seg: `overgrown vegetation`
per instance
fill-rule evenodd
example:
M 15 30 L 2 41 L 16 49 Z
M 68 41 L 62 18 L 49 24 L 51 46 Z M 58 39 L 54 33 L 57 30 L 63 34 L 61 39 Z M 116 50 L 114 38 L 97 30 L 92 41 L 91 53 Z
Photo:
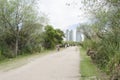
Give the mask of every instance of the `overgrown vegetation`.
M 98 71 L 96 67 L 91 60 L 89 56 L 87 56 L 85 50 L 82 48 L 80 48 L 81 61 L 80 62 L 80 70 L 81 78 L 82 80 L 91 79 L 97 79 L 98 77 L 99 72 Z
M 80 47 L 80 52 L 81 58 L 80 65 L 80 69 L 81 79 L 84 80 L 108 80 L 109 79 L 107 75 L 103 72 L 98 69 L 96 65 L 97 64 L 94 64 L 90 57 L 86 54 L 86 50 L 85 49 Z
M 19 55 L 28 54 L 37 53 L 35 52 L 40 52 L 45 49 L 51 49 L 55 48 L 55 45 L 61 43 L 63 43 L 62 42 L 64 35 L 62 31 L 58 29 L 55 29 L 51 26 L 47 25 L 47 20 L 46 16 L 42 15 L 39 15 L 36 9 L 36 0 L 0 0 L 0 61 L 6 58 L 11 58 L 16 57 Z
M 85 49 L 89 49 L 94 52 L 90 55 L 94 63 L 95 62 L 98 66 L 98 67 L 104 71 L 109 75 L 110 75 L 110 80 L 119 80 L 120 78 L 120 34 L 120 4 L 119 0 L 104 0 L 106 1 L 99 0 L 101 1 L 95 0 L 90 0 L 92 1 L 87 1 L 89 2 L 87 6 L 91 4 L 90 9 L 89 11 L 92 13 L 93 17 L 93 21 L 95 21 L 91 24 L 86 24 L 82 25 L 77 29 L 80 29 L 82 31 L 85 36 L 85 40 L 82 44 L 82 45 Z M 99 7 L 94 7 L 97 6 Z M 96 4 L 93 4 L 94 3 Z

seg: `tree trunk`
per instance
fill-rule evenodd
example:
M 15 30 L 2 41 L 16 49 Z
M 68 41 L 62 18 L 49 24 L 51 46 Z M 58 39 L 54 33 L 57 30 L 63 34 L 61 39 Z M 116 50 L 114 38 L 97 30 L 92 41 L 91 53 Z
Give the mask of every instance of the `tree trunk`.
M 19 42 L 19 27 L 17 26 L 16 34 L 16 38 L 15 47 L 15 58 L 18 54 L 18 52 L 19 44 L 18 46 Z
M 16 37 L 15 49 L 15 58 L 17 56 L 18 52 L 18 38 Z

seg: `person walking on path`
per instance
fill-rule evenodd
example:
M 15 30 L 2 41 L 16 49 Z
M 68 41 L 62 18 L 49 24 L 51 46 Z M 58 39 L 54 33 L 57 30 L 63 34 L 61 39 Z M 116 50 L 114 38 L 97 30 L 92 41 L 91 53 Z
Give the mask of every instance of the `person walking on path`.
M 57 51 L 61 50 L 60 49 L 60 46 L 59 45 L 55 46 L 57 47 Z

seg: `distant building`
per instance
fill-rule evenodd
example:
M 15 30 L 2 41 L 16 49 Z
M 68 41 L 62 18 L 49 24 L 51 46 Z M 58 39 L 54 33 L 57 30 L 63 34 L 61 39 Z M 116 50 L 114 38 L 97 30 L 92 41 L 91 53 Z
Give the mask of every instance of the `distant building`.
M 82 37 L 82 33 L 81 32 L 77 30 L 76 33 L 76 42 L 79 42 L 83 40 Z
M 83 40 L 82 37 L 83 39 L 82 34 L 82 33 L 76 29 L 67 29 L 65 35 L 66 40 L 65 38 L 66 41 L 70 41 L 81 42 Z
M 65 41 L 69 41 L 69 30 L 66 30 L 65 35 Z
M 73 30 L 70 30 L 69 33 L 69 41 L 73 41 Z

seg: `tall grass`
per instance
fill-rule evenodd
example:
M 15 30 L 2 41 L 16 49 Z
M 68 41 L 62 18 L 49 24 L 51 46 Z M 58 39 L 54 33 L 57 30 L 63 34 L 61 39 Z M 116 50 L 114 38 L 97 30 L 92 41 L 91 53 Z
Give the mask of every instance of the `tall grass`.
M 80 48 L 80 53 L 81 57 L 80 66 L 81 80 L 104 80 L 104 79 L 107 80 L 107 77 L 105 75 L 104 77 L 102 76 L 103 74 L 92 61 L 90 57 L 86 55 L 86 53 L 84 49 L 82 48 Z M 105 79 L 105 78 L 106 78 L 106 79 Z

